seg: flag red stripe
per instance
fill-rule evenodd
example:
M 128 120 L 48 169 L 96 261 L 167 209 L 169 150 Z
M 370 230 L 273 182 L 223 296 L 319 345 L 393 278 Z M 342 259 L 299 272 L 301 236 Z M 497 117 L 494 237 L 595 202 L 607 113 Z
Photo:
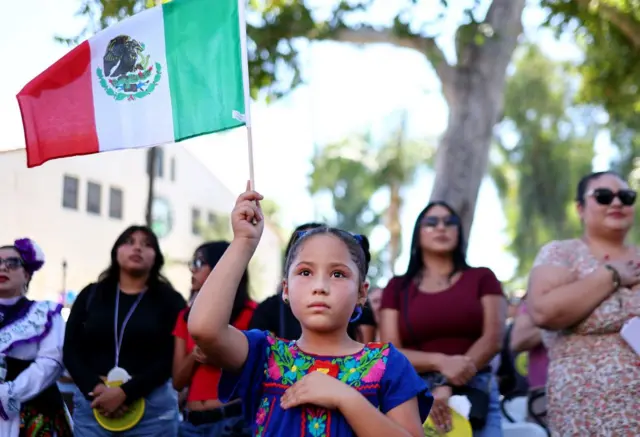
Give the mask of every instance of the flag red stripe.
M 99 143 L 96 129 L 92 88 L 91 51 L 88 41 L 78 46 L 26 85 L 17 95 L 23 122 L 27 153 L 27 167 L 38 166 L 49 160 L 58 158 L 99 152 Z

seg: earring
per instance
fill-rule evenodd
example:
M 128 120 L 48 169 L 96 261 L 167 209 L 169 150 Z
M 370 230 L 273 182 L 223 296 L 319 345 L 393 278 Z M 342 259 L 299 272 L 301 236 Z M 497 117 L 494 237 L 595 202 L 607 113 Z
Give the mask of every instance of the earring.
M 362 314 L 362 307 L 359 305 L 357 305 L 352 316 L 349 321 L 351 323 L 353 323 L 360 319 L 360 318 Z
M 285 297 L 283 297 L 283 301 L 285 305 L 288 305 L 289 303 L 289 299 Z

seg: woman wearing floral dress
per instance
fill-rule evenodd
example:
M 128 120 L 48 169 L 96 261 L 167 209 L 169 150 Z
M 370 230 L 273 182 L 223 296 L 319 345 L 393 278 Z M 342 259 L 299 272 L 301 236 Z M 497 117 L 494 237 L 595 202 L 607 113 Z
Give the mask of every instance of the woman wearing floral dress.
M 637 247 L 626 244 L 625 240 L 633 222 L 636 193 L 618 176 L 609 172 L 591 174 L 583 178 L 577 189 L 578 210 L 584 226 L 584 236 L 580 239 L 553 241 L 542 248 L 531 271 L 528 298 L 528 308 L 534 323 L 545 329 L 542 336 L 550 358 L 547 383 L 548 419 L 552 435 L 560 437 L 581 436 L 611 436 L 620 437 L 640 435 L 640 357 L 625 343 L 619 332 L 626 321 L 640 314 L 640 252 Z

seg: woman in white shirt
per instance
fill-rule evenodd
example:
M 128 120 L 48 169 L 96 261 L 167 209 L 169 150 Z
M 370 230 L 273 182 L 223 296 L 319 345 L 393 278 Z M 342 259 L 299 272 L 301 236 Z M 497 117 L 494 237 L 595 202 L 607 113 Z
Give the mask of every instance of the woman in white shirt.
M 62 350 L 64 335 L 64 322 L 61 316 L 61 305 L 51 302 L 35 302 L 24 297 L 33 274 L 44 265 L 44 257 L 39 247 L 29 239 L 19 239 L 11 245 L 0 246 L 0 437 L 69 437 L 73 435 L 56 382 L 62 373 Z

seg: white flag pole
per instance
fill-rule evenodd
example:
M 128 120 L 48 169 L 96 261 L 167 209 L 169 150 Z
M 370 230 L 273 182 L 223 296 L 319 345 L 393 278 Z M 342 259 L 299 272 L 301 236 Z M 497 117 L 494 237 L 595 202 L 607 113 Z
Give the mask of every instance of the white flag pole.
M 245 112 L 244 117 L 247 135 L 248 156 L 249 168 L 249 176 L 251 187 L 255 191 L 254 159 L 253 152 L 253 142 L 251 118 L 251 108 L 250 85 L 249 75 L 248 52 L 247 43 L 246 20 L 246 0 L 238 0 L 239 15 L 242 68 L 243 77 L 244 99 Z

